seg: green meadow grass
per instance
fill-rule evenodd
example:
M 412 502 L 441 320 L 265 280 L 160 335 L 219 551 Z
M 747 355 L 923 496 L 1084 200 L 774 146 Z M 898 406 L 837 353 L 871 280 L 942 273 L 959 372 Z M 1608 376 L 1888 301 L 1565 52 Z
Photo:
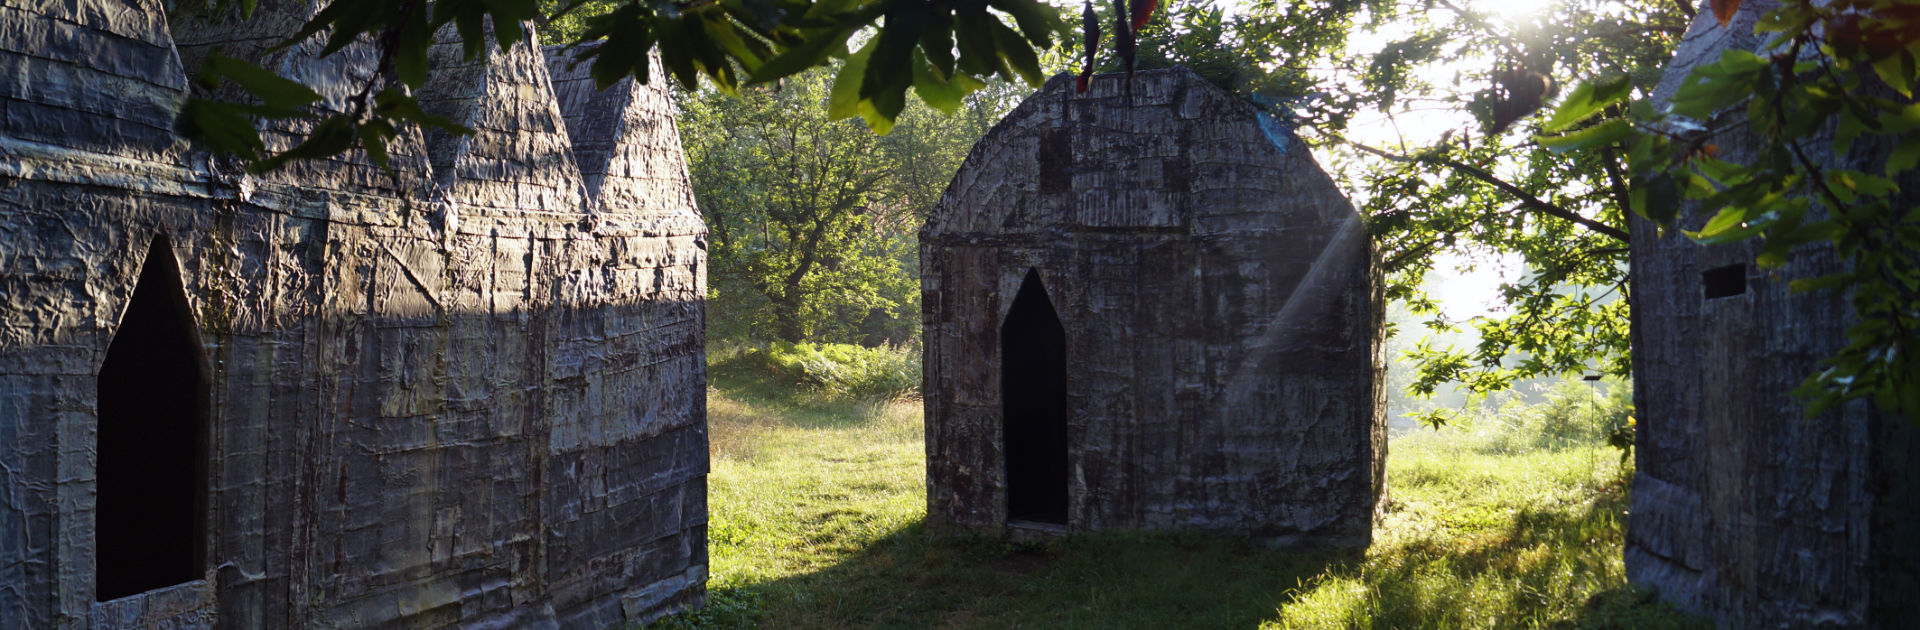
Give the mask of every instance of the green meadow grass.
M 662 628 L 1684 628 L 1698 624 L 1625 584 L 1621 555 L 1628 477 L 1616 452 L 1603 445 L 1505 454 L 1482 434 L 1430 431 L 1396 439 L 1389 455 L 1390 502 L 1365 553 L 1268 549 L 1241 539 L 1186 533 L 1099 532 L 1041 544 L 1013 544 L 990 538 L 953 536 L 924 529 L 924 456 L 919 401 L 850 402 L 797 392 L 759 374 L 717 368 L 708 401 L 713 463 L 709 482 L 711 574 L 707 607 L 656 623 Z

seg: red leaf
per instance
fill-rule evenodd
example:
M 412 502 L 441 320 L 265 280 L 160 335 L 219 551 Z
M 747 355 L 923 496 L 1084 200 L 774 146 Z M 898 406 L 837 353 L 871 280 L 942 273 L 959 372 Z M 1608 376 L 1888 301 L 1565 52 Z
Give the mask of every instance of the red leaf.
M 1157 6 L 1157 0 L 1131 0 L 1131 28 L 1136 32 L 1148 22 Z
M 1084 12 L 1082 18 L 1085 41 L 1086 59 L 1077 83 L 1077 93 L 1085 93 L 1089 88 L 1091 79 L 1094 72 L 1101 35 L 1101 31 L 1098 18 L 1091 5 L 1091 0 L 1086 0 Z
M 1720 26 L 1725 27 L 1734 16 L 1740 7 L 1742 0 L 1711 0 L 1711 7 Z

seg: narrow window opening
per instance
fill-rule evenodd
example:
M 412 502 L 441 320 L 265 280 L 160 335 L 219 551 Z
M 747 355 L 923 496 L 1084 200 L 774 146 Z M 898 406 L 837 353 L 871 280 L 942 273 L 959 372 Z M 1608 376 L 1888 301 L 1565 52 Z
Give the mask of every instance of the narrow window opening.
M 1065 332 L 1036 269 L 1028 272 L 1001 327 L 1002 384 L 1008 519 L 1066 525 L 1068 507 L 1068 458 Z
M 1702 272 L 1702 281 L 1706 300 L 1733 296 L 1745 293 L 1746 289 L 1746 267 L 1743 263 L 1710 269 Z
M 95 535 L 97 599 L 105 601 L 198 579 L 204 573 L 205 451 L 208 385 L 194 323 L 171 249 L 164 236 L 151 246 L 130 301 L 109 346 L 98 380 L 97 506 Z

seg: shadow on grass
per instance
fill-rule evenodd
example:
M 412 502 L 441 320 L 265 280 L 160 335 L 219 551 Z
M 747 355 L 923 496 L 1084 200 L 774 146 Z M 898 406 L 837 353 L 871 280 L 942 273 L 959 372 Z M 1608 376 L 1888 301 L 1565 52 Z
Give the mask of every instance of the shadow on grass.
M 1356 563 L 1362 558 L 1354 552 L 1285 552 L 1260 548 L 1244 540 L 1192 534 L 1096 533 L 1040 544 L 1016 544 L 975 536 L 952 536 L 930 531 L 917 521 L 878 540 L 836 564 L 817 571 L 762 583 L 711 588 L 708 608 L 659 624 L 668 628 L 910 628 L 943 627 L 1252 628 L 1275 615 L 1275 594 L 1286 594 L 1331 568 Z
M 1351 627 L 1385 627 L 1705 628 L 1705 623 L 1657 601 L 1650 594 L 1626 584 L 1620 573 L 1620 541 L 1628 502 L 1625 476 L 1603 487 L 1586 505 L 1525 508 L 1514 513 L 1504 527 L 1480 536 L 1451 540 L 1436 536 L 1417 539 L 1371 556 L 1358 573 L 1333 572 L 1329 577 L 1364 583 L 1366 615 L 1335 625 Z
M 1369 553 L 1267 549 L 1242 538 L 1186 533 L 1103 532 L 1032 545 L 930 531 L 917 514 L 899 506 L 923 496 L 910 458 L 896 447 L 917 444 L 917 420 L 875 413 L 876 403 L 840 400 L 804 392 L 772 374 L 722 362 L 713 367 L 715 448 L 735 464 L 735 478 L 711 484 L 739 505 L 715 504 L 713 557 L 736 568 L 714 576 L 705 608 L 656 623 L 663 628 L 1322 628 L 1535 627 L 1574 628 L 1683 628 L 1695 623 L 1623 583 L 1619 558 L 1626 498 L 1625 478 L 1584 489 L 1569 503 L 1522 496 L 1467 506 L 1444 498 L 1415 500 L 1419 507 L 1400 506 L 1376 531 L 1377 547 Z M 1400 478 L 1407 497 L 1426 485 L 1428 494 L 1478 483 L 1472 477 L 1444 476 L 1424 481 Z M 1444 518 L 1469 508 L 1487 520 Z M 869 449 L 875 442 L 894 445 L 894 451 Z M 865 497 L 841 506 L 839 497 Z
M 1624 506 L 1624 490 L 1613 488 L 1584 508 L 1522 510 L 1503 531 L 1468 541 L 1424 539 L 1372 553 L 1267 549 L 1241 538 L 1185 533 L 1118 532 L 1085 534 L 1042 544 L 1015 544 L 987 538 L 940 534 L 917 522 L 882 537 L 823 569 L 767 582 L 713 586 L 707 608 L 662 622 L 664 628 L 1253 628 L 1267 624 L 1282 627 L 1421 628 L 1427 627 L 1688 628 L 1704 626 L 1624 584 L 1605 565 L 1619 546 L 1601 542 L 1618 535 L 1617 518 Z

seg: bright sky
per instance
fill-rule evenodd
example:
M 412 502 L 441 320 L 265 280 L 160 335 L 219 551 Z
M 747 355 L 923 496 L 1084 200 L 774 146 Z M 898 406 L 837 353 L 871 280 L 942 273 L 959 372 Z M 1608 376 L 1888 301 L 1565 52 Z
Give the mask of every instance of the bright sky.
M 1427 277 L 1428 288 L 1449 320 L 1462 321 L 1478 316 L 1495 314 L 1499 305 L 1499 286 L 1506 278 L 1515 277 L 1523 270 L 1519 257 L 1510 255 L 1480 260 L 1443 253 L 1436 262 L 1436 270 Z M 1401 113 L 1390 119 L 1383 114 L 1363 115 L 1350 122 L 1347 137 L 1370 145 L 1393 150 L 1405 145 L 1420 146 L 1433 142 L 1449 130 L 1457 128 L 1471 129 L 1475 124 L 1471 117 L 1459 111 L 1435 109 Z M 1506 19 L 1523 19 L 1550 6 L 1558 0 L 1459 0 L 1460 4 Z M 1350 47 L 1357 52 L 1369 52 L 1410 33 L 1410 25 L 1389 24 L 1374 32 L 1355 32 L 1350 39 Z M 1477 62 L 1470 61 L 1435 69 L 1429 79 L 1442 85 L 1458 72 Z M 1219 0 L 1229 10 L 1241 3 L 1236 0 Z M 1330 156 L 1319 155 L 1322 164 L 1330 163 Z
M 1497 15 L 1507 17 L 1517 17 L 1527 15 L 1538 11 L 1551 5 L 1555 0 L 1470 0 L 1463 4 Z

